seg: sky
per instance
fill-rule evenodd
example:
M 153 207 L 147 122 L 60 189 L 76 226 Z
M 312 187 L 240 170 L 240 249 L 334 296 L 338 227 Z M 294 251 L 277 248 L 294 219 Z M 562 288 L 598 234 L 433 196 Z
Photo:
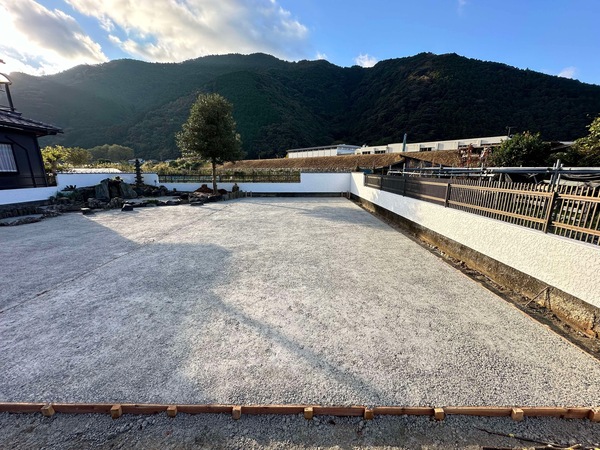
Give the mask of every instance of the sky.
M 18 71 L 36 75 L 47 75 L 63 71 L 80 64 L 99 64 L 115 59 L 130 58 L 153 62 L 178 62 L 212 54 L 264 52 L 289 61 L 325 59 L 336 65 L 370 67 L 382 60 L 410 56 L 421 52 L 450 53 L 565 77 L 600 85 L 600 0 L 254 0 L 3 0 L 0 4 L 0 61 L 0 72 L 7 73 Z

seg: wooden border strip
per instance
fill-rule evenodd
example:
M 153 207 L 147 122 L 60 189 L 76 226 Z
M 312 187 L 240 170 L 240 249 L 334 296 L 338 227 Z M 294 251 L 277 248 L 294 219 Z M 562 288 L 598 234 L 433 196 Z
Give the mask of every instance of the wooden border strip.
M 390 407 L 382 406 L 373 408 L 374 415 L 419 415 L 434 416 L 434 408 L 430 407 Z
M 513 417 L 516 421 L 523 417 L 553 417 L 569 419 L 588 419 L 595 422 L 600 421 L 600 407 L 533 407 L 529 406 L 517 407 L 461 406 L 447 406 L 442 408 L 401 406 L 379 406 L 371 408 L 363 406 L 333 406 L 311 405 L 231 405 L 209 404 L 134 404 L 94 403 L 36 403 L 0 402 L 0 412 L 17 413 L 42 413 L 49 416 L 55 413 L 80 414 L 94 413 L 109 414 L 115 418 L 119 417 L 123 414 L 150 414 L 165 413 L 174 418 L 178 413 L 193 414 L 229 414 L 238 419 L 242 414 L 255 415 L 292 415 L 303 414 L 307 416 L 324 415 L 348 417 L 362 417 L 368 420 L 378 415 L 409 415 L 438 417 L 449 415 L 500 417 Z
M 512 412 L 513 408 L 509 407 L 487 407 L 476 406 L 474 407 L 445 407 L 444 410 L 447 415 L 466 415 L 473 416 L 496 417 L 510 417 Z
M 331 416 L 354 417 L 360 417 L 364 416 L 365 406 L 313 406 L 314 415 L 327 415 Z

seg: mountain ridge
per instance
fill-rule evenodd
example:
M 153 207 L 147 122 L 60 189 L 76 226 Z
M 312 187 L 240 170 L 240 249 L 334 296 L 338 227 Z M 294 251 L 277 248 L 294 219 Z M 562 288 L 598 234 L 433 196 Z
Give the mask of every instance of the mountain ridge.
M 515 131 L 540 131 L 546 140 L 571 140 L 586 134 L 586 125 L 600 113 L 600 86 L 517 68 L 501 63 L 469 59 L 453 53 L 438 55 L 427 53 L 381 61 L 371 68 L 337 66 L 323 60 L 287 62 L 263 53 L 249 55 L 232 54 L 207 56 L 176 63 L 151 63 L 129 59 L 115 60 L 95 66 L 78 66 L 57 74 L 40 77 L 17 73 L 10 74 L 15 105 L 26 116 L 52 123 L 65 129 L 63 135 L 44 139 L 42 145 L 57 143 L 88 148 L 98 145 L 116 143 L 133 147 L 138 157 L 160 159 L 175 158 L 178 154 L 174 136 L 188 116 L 190 106 L 199 92 L 219 92 L 231 101 L 244 148 L 249 158 L 283 156 L 287 149 L 337 143 L 378 145 L 401 141 L 405 131 L 411 142 L 504 134 L 508 125 Z

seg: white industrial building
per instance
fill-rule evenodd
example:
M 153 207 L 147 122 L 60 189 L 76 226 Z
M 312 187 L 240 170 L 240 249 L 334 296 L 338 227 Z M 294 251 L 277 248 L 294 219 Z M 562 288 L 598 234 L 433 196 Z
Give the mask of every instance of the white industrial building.
M 499 145 L 509 137 L 506 136 L 496 136 L 492 137 L 485 137 L 465 139 L 455 140 L 438 141 L 411 143 L 407 143 L 403 151 L 404 143 L 398 143 L 376 146 L 362 146 L 356 150 L 356 154 L 376 154 L 410 152 L 417 152 L 443 150 L 459 150 L 468 148 L 470 146 L 477 148 L 494 147 Z
M 454 140 L 424 142 L 410 143 L 394 143 L 385 145 L 371 146 L 356 146 L 343 144 L 326 146 L 303 148 L 288 150 L 287 155 L 288 158 L 300 158 L 326 156 L 334 156 L 354 154 L 359 155 L 379 154 L 409 152 L 418 152 L 442 150 L 458 150 L 467 149 L 470 145 L 474 149 L 482 149 L 488 147 L 494 147 L 499 145 L 509 137 L 506 136 L 495 136 L 491 137 L 484 137 Z
M 288 150 L 287 155 L 288 158 L 295 158 L 318 157 L 327 156 L 350 155 L 356 154 L 356 150 L 360 148 L 359 146 L 340 144 L 335 145 L 303 148 Z

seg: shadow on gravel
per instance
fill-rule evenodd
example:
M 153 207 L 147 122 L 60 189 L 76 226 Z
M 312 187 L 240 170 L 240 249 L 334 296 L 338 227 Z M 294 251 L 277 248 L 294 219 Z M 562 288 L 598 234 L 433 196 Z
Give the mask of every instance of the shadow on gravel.
M 107 227 L 88 221 L 83 226 L 56 230 L 50 238 L 62 244 L 36 250 L 36 257 L 45 257 L 52 270 L 32 277 L 38 284 L 39 293 L 34 293 L 34 286 L 21 295 L 22 301 L 3 313 L 0 334 L 6 337 L 0 343 L 0 401 L 100 402 L 255 402 L 257 393 L 268 398 L 272 375 L 278 368 L 269 366 L 269 358 L 262 353 L 253 354 L 255 342 L 268 342 L 293 354 L 290 365 L 305 366 L 362 396 L 377 400 L 380 394 L 370 383 L 347 370 L 343 370 L 276 327 L 256 319 L 233 303 L 225 301 L 216 291 L 236 284 L 236 268 L 232 267 L 230 251 L 217 245 L 176 242 L 176 231 L 168 232 L 158 243 L 152 239 L 143 244 L 132 242 Z M 261 378 L 244 383 L 239 376 L 244 370 L 242 359 L 256 366 Z M 304 387 L 296 382 L 281 388 L 292 397 L 297 397 Z M 248 296 L 256 296 L 260 303 L 260 292 L 247 292 Z M 86 220 L 80 216 L 72 219 L 76 222 Z M 59 258 L 60 264 L 52 263 L 53 258 Z M 318 396 L 320 392 L 311 392 L 308 396 Z
M 273 203 L 264 201 L 260 202 L 244 200 L 244 203 L 257 205 L 261 207 L 274 208 L 295 211 L 313 218 L 333 222 L 355 226 L 365 226 L 379 228 L 387 227 L 384 223 L 378 220 L 373 220 L 370 216 L 363 214 L 362 210 L 338 206 L 325 206 L 322 199 L 314 199 L 300 198 L 304 202 L 310 200 L 314 200 L 314 207 L 312 202 L 311 207 L 303 208 L 275 203 L 278 199 L 274 199 Z M 327 200 L 337 200 L 346 202 L 350 200 L 335 197 Z M 285 199 L 288 203 L 290 199 Z

